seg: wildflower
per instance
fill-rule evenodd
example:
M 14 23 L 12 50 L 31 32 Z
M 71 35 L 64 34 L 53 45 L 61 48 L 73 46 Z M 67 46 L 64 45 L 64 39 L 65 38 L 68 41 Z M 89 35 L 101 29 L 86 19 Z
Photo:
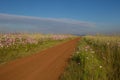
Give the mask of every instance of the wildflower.
M 76 53 L 77 54 L 79 54 L 78 50 Z
M 9 47 L 9 45 L 6 45 L 6 47 Z
M 0 47 L 3 48 L 3 44 L 0 43 Z
M 95 51 L 91 51 L 91 53 L 95 53 Z
M 107 46 L 108 45 L 111 43 L 107 42 Z
M 85 49 L 86 53 L 88 50 L 89 49 Z
M 89 59 L 89 57 L 86 57 L 86 59 Z
M 102 68 L 102 66 L 99 66 L 99 68 Z
M 86 46 L 85 49 L 90 49 L 90 46 Z

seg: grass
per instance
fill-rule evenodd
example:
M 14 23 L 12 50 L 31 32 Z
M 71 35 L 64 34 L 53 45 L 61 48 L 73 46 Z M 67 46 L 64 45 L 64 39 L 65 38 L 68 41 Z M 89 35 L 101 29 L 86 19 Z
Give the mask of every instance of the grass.
M 9 61 L 19 58 L 26 56 L 31 55 L 35 53 L 37 53 L 42 50 L 52 46 L 59 43 L 63 42 L 76 37 L 76 36 L 65 34 L 48 34 L 32 33 L 1 33 L 0 36 L 0 64 L 3 64 Z
M 65 70 L 65 72 L 61 75 L 60 80 L 120 80 L 120 76 L 119 78 L 120 72 L 120 37 L 118 36 L 86 36 L 82 38 L 79 43 L 75 53 L 73 55 L 70 61 L 68 66 Z
M 106 36 L 108 37 L 104 36 L 86 36 L 85 39 L 85 41 L 95 49 L 98 56 L 100 58 L 104 65 L 106 69 L 107 73 L 108 80 L 120 80 L 120 75 L 119 77 L 120 73 L 120 36 Z
M 27 56 L 40 52 L 40 51 L 48 48 L 53 46 L 54 45 L 67 41 L 68 40 L 45 40 L 47 41 L 38 42 L 38 44 L 34 44 L 20 45 L 14 46 L 7 48 L 1 48 L 0 51 L 0 64 L 6 64 L 4 63 L 8 62 L 12 60 L 16 60 L 14 59 L 20 58 L 26 56 Z

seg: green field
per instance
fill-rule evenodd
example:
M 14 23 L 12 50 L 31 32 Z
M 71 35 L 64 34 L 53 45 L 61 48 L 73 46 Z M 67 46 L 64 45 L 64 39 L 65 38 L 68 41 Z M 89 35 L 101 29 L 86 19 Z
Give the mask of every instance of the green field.
M 65 70 L 65 71 L 60 78 L 60 80 L 120 80 L 120 36 L 83 36 L 79 42 L 77 49 L 76 47 L 76 51 L 73 55 L 70 61 L 68 66 Z
M 10 34 L 0 34 L 0 64 L 3 64 L 9 61 L 19 58 L 33 54 L 38 53 L 42 50 L 46 49 L 60 43 L 67 41 L 72 38 L 74 37 L 71 35 L 66 35 L 50 34 L 33 34 L 17 33 L 12 33 Z

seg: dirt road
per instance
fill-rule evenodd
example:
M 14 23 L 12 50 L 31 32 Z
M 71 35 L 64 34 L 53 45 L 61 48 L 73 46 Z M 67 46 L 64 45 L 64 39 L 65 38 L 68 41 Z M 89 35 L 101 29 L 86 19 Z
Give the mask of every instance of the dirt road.
M 58 80 L 59 76 L 60 76 L 64 69 L 68 59 L 72 53 L 73 53 L 76 46 L 78 40 L 79 40 L 78 38 L 73 40 L 72 40 L 59 45 L 53 47 L 45 50 L 37 54 L 35 54 L 31 56 L 25 57 L 21 59 L 19 59 L 12 61 L 7 64 L 3 65 L 0 66 L 0 80 Z

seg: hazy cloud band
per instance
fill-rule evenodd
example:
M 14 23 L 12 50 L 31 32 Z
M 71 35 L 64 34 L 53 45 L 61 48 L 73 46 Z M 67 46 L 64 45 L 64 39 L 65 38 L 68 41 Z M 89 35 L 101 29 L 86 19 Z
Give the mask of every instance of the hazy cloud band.
M 4 14 L 0 14 L 0 31 L 4 32 L 5 31 L 19 31 L 38 32 L 53 33 L 84 33 L 89 32 L 90 29 L 94 27 L 95 27 L 95 23 L 88 22 L 75 20 L 62 18 L 58 19 L 60 18 L 42 18 L 38 17 L 24 16 L 14 15 Z

